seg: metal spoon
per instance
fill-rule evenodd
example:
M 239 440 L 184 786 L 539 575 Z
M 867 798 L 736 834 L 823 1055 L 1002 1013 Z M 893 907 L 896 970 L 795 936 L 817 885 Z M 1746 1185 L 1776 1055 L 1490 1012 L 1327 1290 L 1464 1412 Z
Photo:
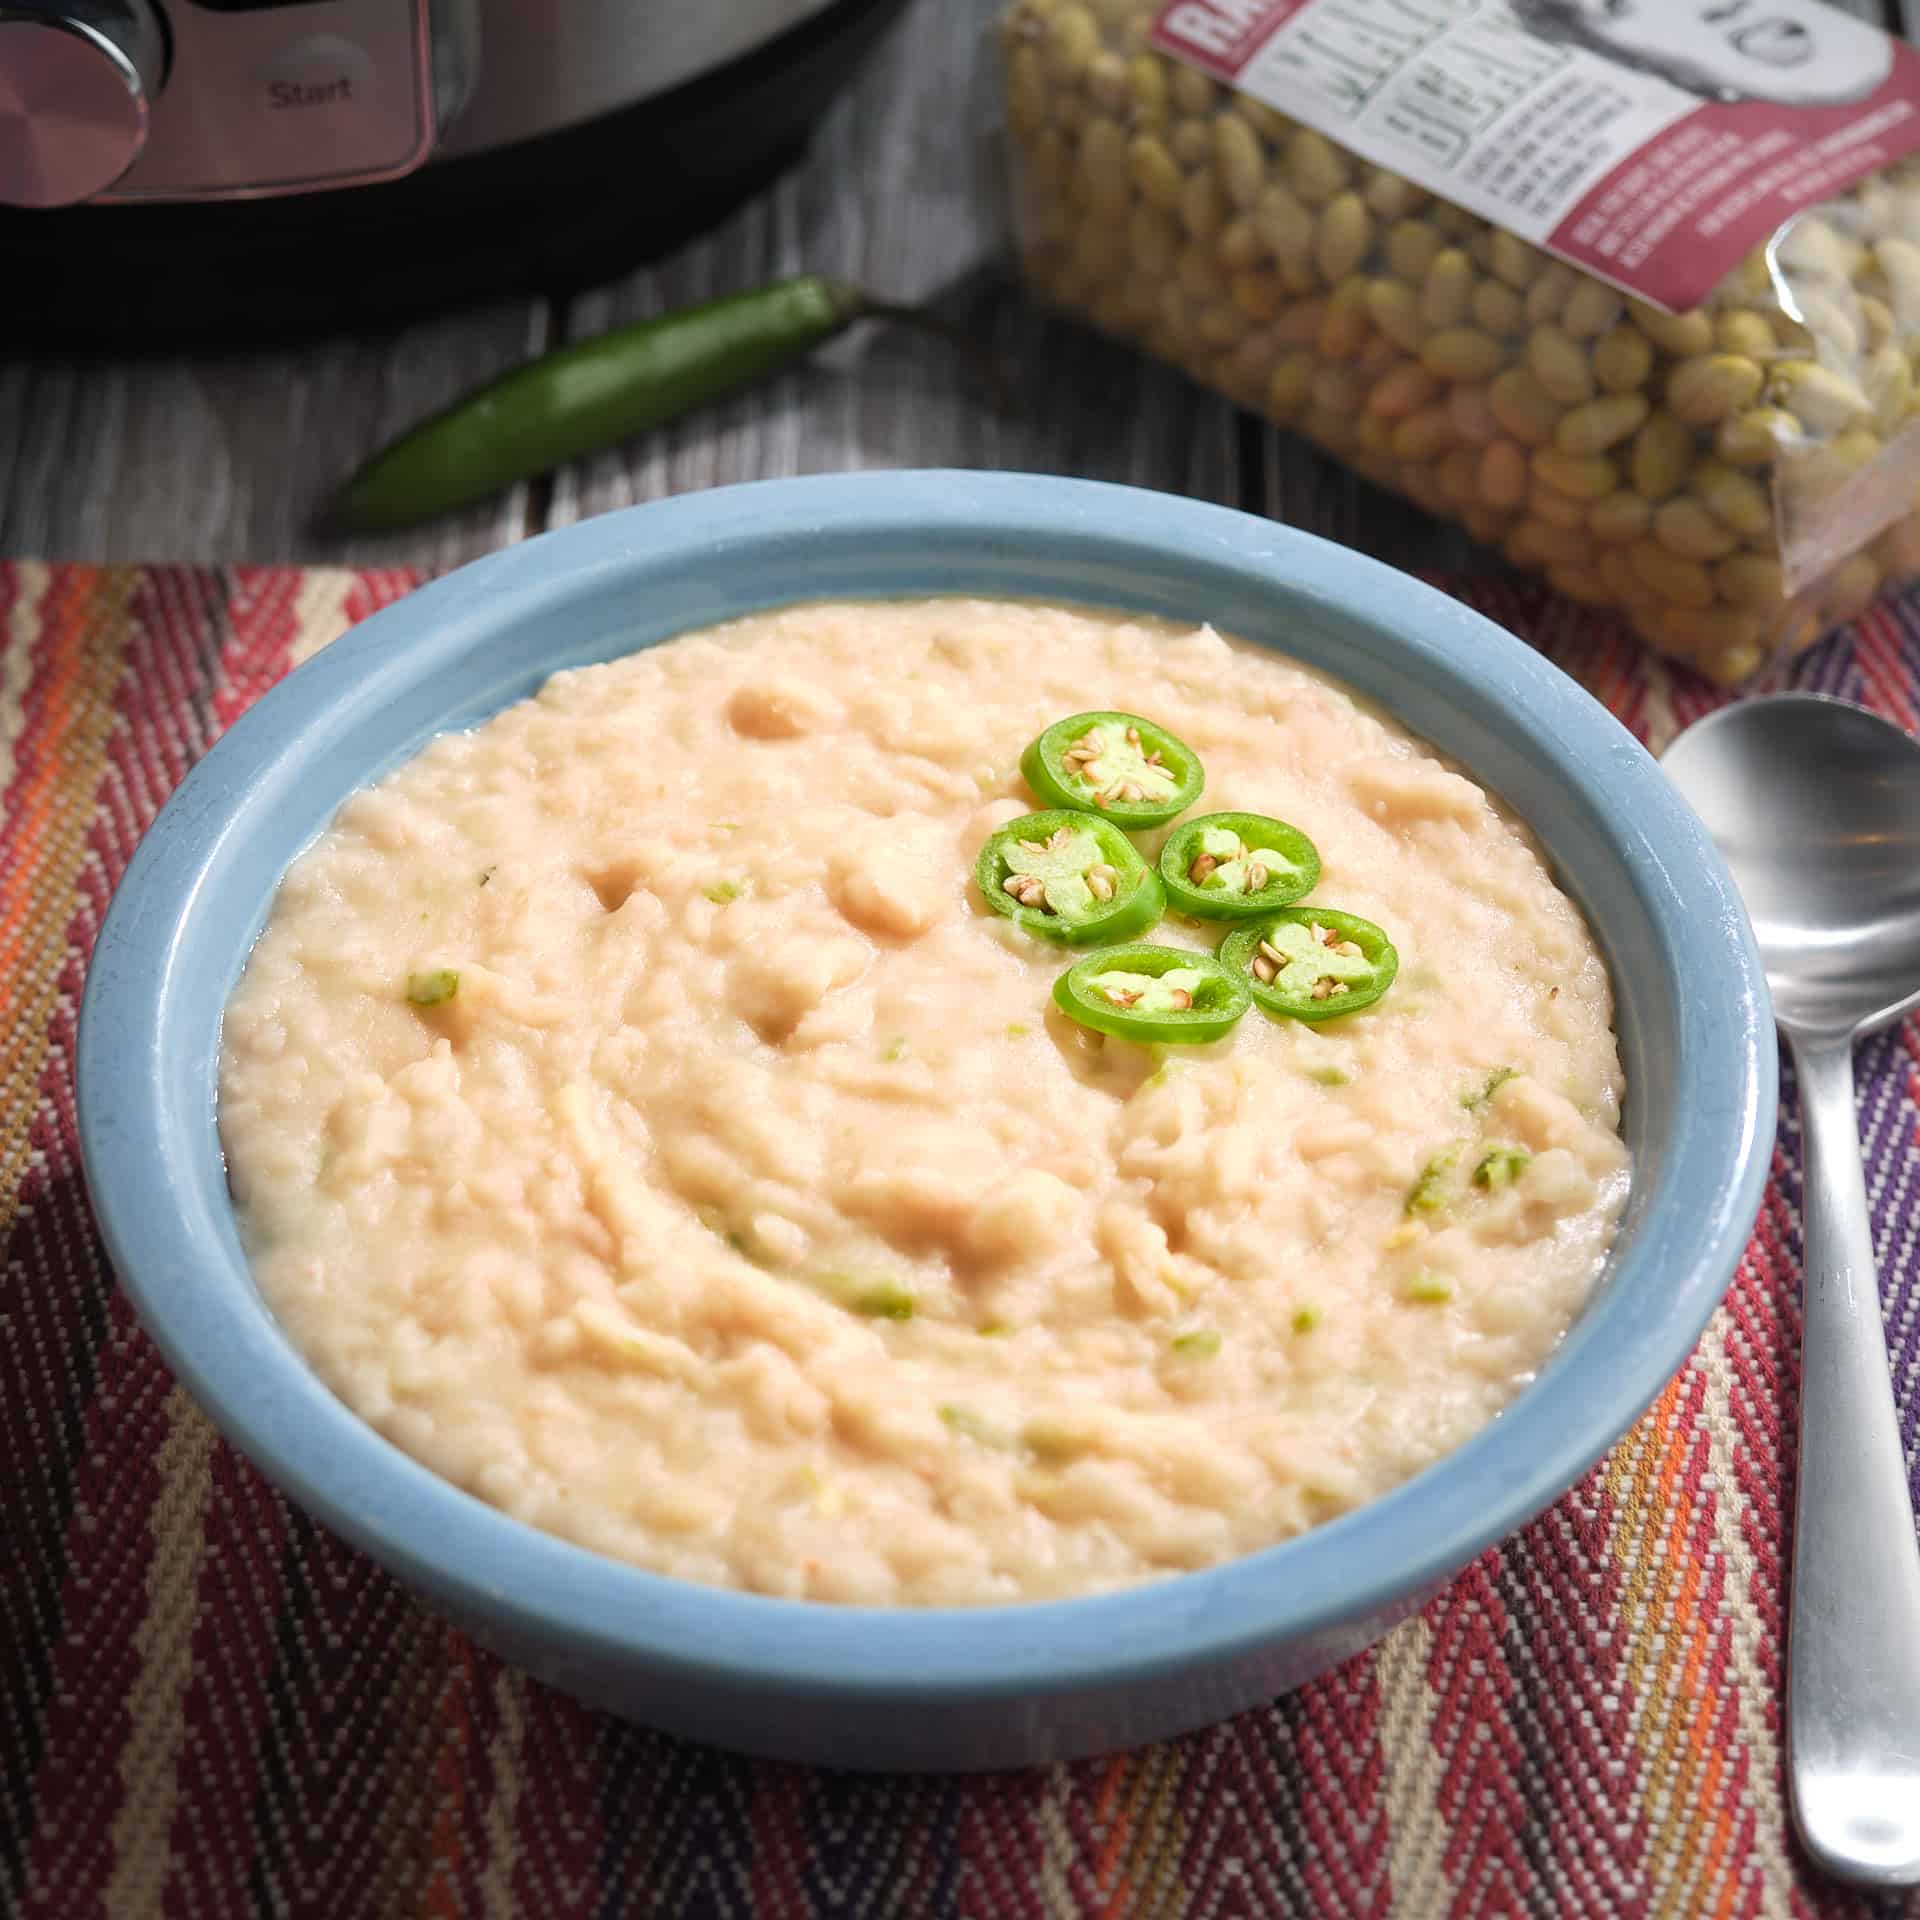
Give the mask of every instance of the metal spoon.
M 1920 1004 L 1920 745 L 1895 726 L 1860 709 L 1816 695 L 1788 695 L 1738 702 L 1697 723 L 1671 745 L 1662 762 L 1726 856 L 1754 924 L 1781 1031 L 1792 1053 L 1799 1089 L 1804 1147 L 1804 1334 L 1788 1683 L 1789 1770 L 1795 1821 L 1810 1855 L 1833 1875 L 1886 1888 L 1920 1884 L 1920 1548 L 1895 1413 L 1861 1164 L 1852 1067 L 1853 1041 Z

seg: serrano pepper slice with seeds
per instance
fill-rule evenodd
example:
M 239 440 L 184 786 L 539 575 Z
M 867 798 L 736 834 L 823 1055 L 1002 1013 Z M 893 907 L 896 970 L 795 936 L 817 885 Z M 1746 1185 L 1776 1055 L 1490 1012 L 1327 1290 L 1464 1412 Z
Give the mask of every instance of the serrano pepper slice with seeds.
M 1254 917 L 1288 905 L 1308 894 L 1320 879 L 1321 863 L 1312 841 L 1297 828 L 1267 815 L 1224 811 L 1191 820 L 1178 827 L 1162 849 L 1158 871 L 1173 907 L 1201 919 L 1238 919 Z
M 1027 748 L 1020 770 L 1037 796 L 1057 807 L 1094 811 L 1130 831 L 1166 824 L 1198 799 L 1204 785 L 1204 771 L 1198 756 L 1177 737 L 1148 719 L 1122 712 L 1094 711 L 1069 717 L 1050 726 Z
M 1157 922 L 1164 909 L 1164 894 L 1159 878 L 1116 826 L 1083 812 L 1061 809 L 1018 817 L 988 838 L 976 861 L 975 881 L 988 904 L 1027 930 L 1067 945 L 1123 940 Z
M 1322 907 L 1293 907 L 1236 929 L 1221 946 L 1220 959 L 1231 972 L 1245 981 L 1254 1001 L 1271 1013 L 1312 1023 L 1358 1010 L 1378 1000 L 1390 987 L 1398 968 L 1398 952 L 1382 928 L 1358 916 Z
M 1209 955 L 1186 949 L 1154 945 L 1133 945 L 1104 950 L 1084 958 L 1055 980 L 1054 1002 L 1073 1020 L 1093 1030 L 1142 1043 L 1200 1044 L 1220 1038 L 1231 1030 L 1251 1004 L 1247 985 Z

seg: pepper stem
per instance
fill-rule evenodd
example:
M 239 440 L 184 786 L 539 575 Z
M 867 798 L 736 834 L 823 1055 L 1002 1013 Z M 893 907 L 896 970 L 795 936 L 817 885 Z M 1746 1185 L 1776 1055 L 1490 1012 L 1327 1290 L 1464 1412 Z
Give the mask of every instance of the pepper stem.
M 849 308 L 849 324 L 856 319 L 873 319 L 920 332 L 945 344 L 983 393 L 992 411 L 1003 416 L 1011 411 L 1011 390 L 1004 368 L 998 358 L 950 322 L 923 307 L 882 300 L 858 288 L 836 283 L 836 297 L 851 297 L 855 303 Z

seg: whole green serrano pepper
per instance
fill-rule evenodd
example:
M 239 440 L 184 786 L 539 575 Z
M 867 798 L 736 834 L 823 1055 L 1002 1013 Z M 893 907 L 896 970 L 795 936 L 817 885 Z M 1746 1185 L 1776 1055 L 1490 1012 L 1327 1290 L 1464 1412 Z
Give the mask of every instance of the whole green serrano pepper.
M 427 419 L 370 458 L 345 482 L 328 506 L 328 523 L 340 532 L 378 532 L 404 527 L 474 503 L 520 481 L 644 432 L 782 370 L 864 317 L 910 317 L 845 282 L 810 274 L 667 314 L 550 353 L 510 371 Z

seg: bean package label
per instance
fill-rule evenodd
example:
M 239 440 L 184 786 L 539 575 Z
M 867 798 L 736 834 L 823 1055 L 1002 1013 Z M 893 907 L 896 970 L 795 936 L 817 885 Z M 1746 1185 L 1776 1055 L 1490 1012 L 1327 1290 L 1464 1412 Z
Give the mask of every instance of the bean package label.
M 1154 21 L 1151 43 L 1412 181 L 1670 313 L 1697 307 L 1754 247 L 1794 215 L 1920 148 L 1920 52 L 1818 0 L 1247 0 L 1175 0 Z
M 1467 531 L 1575 599 L 1620 610 L 1651 645 L 1727 684 L 1746 681 L 1920 573 L 1920 52 L 1816 0 L 1010 0 L 1002 25 L 1018 236 L 1024 272 L 1041 295 L 1177 366 Z

